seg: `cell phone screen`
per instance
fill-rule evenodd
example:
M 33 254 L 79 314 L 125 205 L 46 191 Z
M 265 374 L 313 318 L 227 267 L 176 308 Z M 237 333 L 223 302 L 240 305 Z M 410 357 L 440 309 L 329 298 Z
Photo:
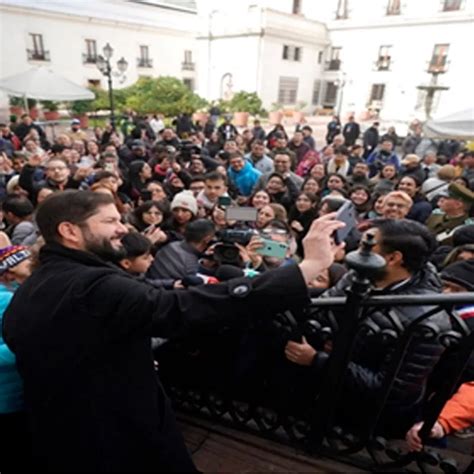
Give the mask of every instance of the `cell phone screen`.
M 335 220 L 337 220 L 345 223 L 346 225 L 341 229 L 336 230 L 334 234 L 334 240 L 337 245 L 344 241 L 350 232 L 355 228 L 357 224 L 356 215 L 356 211 L 354 205 L 351 201 L 345 202 L 338 211 Z

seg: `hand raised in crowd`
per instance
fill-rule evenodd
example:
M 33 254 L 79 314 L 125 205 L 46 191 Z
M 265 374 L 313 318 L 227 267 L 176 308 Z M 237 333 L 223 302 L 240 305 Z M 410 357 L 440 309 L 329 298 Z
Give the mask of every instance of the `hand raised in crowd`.
M 302 343 L 298 343 L 294 341 L 289 341 L 285 348 L 285 355 L 288 360 L 296 364 L 304 366 L 310 366 L 317 352 L 307 341 L 303 335 Z
M 28 159 L 28 164 L 33 167 L 37 167 L 42 165 L 43 163 L 43 157 L 39 154 L 32 154 Z
M 419 432 L 423 425 L 423 422 L 419 422 L 412 426 L 412 427 L 407 433 L 405 438 L 408 445 L 410 451 L 421 451 L 423 448 L 423 442 L 419 436 Z M 430 438 L 438 439 L 442 438 L 446 435 L 442 426 L 439 422 L 435 422 L 432 429 L 430 433 Z
M 153 244 L 166 242 L 168 238 L 165 232 L 164 232 L 158 227 L 153 227 L 144 232 L 144 234 L 151 242 Z
M 334 231 L 345 226 L 343 222 L 334 220 L 337 213 L 330 213 L 315 220 L 303 241 L 303 245 L 305 258 L 299 265 L 305 281 L 310 281 L 317 277 L 320 273 L 328 268 L 334 261 L 336 254 L 344 249 L 344 243 L 338 245 L 334 245 L 332 237 Z
M 178 174 L 179 173 L 183 170 L 182 169 L 181 165 L 177 162 L 176 161 L 171 164 L 171 167 L 174 173 Z
M 93 171 L 94 170 L 90 167 L 86 167 L 88 168 L 78 168 L 74 175 L 73 179 L 76 181 L 81 181 L 88 177 Z
M 4 174 L 10 174 L 12 171 L 12 163 L 11 161 L 6 154 L 7 153 L 2 152 L 1 154 L 0 152 L 0 171 Z
M 256 252 L 257 250 L 263 247 L 263 243 L 262 239 L 258 236 L 253 236 L 250 241 L 248 245 L 245 247 L 239 244 L 235 244 L 239 250 L 240 255 L 244 264 L 250 263 L 254 269 L 258 268 L 262 263 L 262 256 Z
M 293 221 L 292 221 L 290 225 L 292 229 L 296 231 L 297 232 L 302 232 L 304 229 L 300 222 L 295 220 Z

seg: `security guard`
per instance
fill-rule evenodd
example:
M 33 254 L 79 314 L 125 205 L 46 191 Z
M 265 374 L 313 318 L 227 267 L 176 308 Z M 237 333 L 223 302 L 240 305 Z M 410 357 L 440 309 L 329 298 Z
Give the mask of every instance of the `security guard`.
M 435 234 L 438 242 L 443 245 L 450 245 L 452 242 L 452 236 L 455 230 L 464 225 L 474 224 L 474 220 L 469 217 L 470 206 L 474 203 L 474 193 L 464 186 L 456 183 L 451 183 L 445 191 L 440 192 L 438 203 L 439 209 L 435 209 L 426 222 L 427 227 Z

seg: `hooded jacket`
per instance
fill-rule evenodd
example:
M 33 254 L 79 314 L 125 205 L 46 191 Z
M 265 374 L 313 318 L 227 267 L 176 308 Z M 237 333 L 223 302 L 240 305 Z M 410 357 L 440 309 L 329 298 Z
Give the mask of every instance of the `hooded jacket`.
M 258 181 L 262 173 L 253 167 L 253 166 L 249 161 L 245 161 L 244 167 L 240 171 L 236 172 L 230 166 L 228 170 L 228 175 L 230 179 L 234 182 L 242 196 L 249 196 L 252 194 L 252 190 Z

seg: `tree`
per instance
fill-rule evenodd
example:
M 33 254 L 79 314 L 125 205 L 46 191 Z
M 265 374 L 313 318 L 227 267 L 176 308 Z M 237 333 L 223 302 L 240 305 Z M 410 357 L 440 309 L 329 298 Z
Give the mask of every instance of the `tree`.
M 207 102 L 189 89 L 186 85 L 176 78 L 167 76 L 156 78 L 141 78 L 133 85 L 128 90 L 128 96 L 126 99 L 126 106 L 136 111 L 141 114 L 158 113 L 162 113 L 167 116 L 175 116 L 181 113 L 192 113 L 201 108 L 206 106 Z
M 255 91 L 251 93 L 245 91 L 241 91 L 236 93 L 233 97 L 228 103 L 229 111 L 234 112 L 248 112 L 253 115 L 259 114 L 262 108 L 262 102 Z

